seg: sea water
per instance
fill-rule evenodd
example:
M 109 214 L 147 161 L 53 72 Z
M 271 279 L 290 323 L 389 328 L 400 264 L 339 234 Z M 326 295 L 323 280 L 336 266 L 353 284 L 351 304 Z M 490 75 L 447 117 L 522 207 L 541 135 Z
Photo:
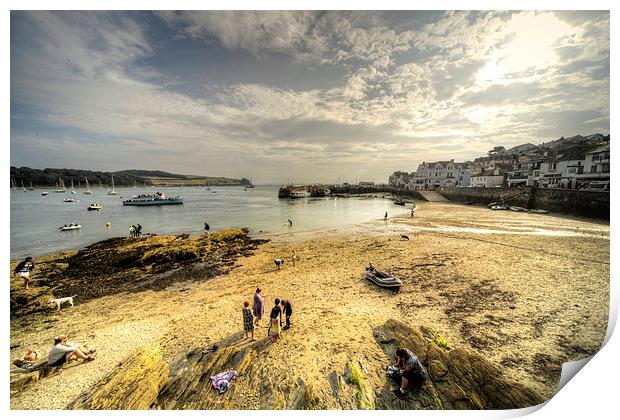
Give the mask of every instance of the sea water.
M 191 187 L 117 188 L 119 196 L 107 195 L 107 189 L 94 188 L 92 195 L 84 195 L 82 190 L 76 190 L 78 194 L 54 193 L 52 188 L 47 190 L 50 194 L 42 197 L 40 189 L 25 192 L 18 190 L 11 190 L 10 234 L 12 259 L 43 255 L 70 249 L 79 249 L 98 241 L 118 236 L 129 236 L 129 225 L 142 224 L 142 233 L 165 234 L 187 233 L 193 235 L 204 233 L 204 221 L 208 222 L 212 231 L 227 228 L 248 228 L 251 235 L 263 235 L 305 231 L 346 226 L 383 218 L 386 210 L 390 216 L 408 210 L 393 204 L 390 200 L 378 198 L 340 198 L 336 197 L 291 199 L 278 199 L 277 195 L 279 186 L 257 186 L 251 190 L 237 187 Z M 184 199 L 184 205 L 144 206 L 124 206 L 121 199 L 144 193 L 153 193 L 158 191 L 163 192 L 167 196 L 181 195 Z M 59 227 L 78 222 L 83 228 L 73 231 L 60 231 Z M 98 211 L 88 211 L 87 207 L 94 202 L 102 203 L 103 209 Z M 63 198 L 75 198 L 75 203 L 63 202 Z M 288 218 L 294 223 L 288 226 Z

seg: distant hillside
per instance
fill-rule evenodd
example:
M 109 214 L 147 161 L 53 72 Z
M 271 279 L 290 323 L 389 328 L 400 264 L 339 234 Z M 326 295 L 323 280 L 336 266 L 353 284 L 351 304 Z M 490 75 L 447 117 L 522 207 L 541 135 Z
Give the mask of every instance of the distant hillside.
M 25 167 L 10 167 L 10 177 L 19 188 L 22 183 L 28 188 L 32 182 L 33 187 L 48 187 L 56 185 L 60 177 L 64 182 L 66 187 L 70 186 L 72 179 L 76 188 L 80 183 L 84 186 L 86 177 L 93 188 L 102 185 L 107 186 L 111 185 L 111 178 L 114 174 L 114 181 L 116 186 L 168 185 L 172 186 L 185 185 L 211 185 L 215 186 L 236 185 L 249 185 L 250 181 L 245 178 L 237 179 L 218 177 L 207 177 L 192 175 L 173 174 L 157 170 L 138 170 L 134 169 L 111 172 L 104 172 L 75 169 L 68 169 L 46 168 L 42 170 Z

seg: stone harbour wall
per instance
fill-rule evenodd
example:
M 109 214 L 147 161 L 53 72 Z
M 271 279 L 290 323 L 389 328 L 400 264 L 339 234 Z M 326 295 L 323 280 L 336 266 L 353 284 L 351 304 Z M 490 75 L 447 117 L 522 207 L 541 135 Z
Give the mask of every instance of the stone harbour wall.
M 487 204 L 496 202 L 533 209 L 543 209 L 554 212 L 560 212 L 589 217 L 610 220 L 610 192 L 557 189 L 546 189 L 530 187 L 487 188 L 477 187 L 444 187 L 436 191 L 451 201 L 479 204 Z

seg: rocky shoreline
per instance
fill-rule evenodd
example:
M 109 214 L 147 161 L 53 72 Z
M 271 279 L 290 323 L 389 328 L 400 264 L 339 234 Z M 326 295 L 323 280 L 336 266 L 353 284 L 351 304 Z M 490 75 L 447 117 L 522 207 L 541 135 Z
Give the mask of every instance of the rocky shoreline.
M 44 304 L 43 295 L 28 301 L 21 312 L 11 312 L 11 357 L 19 357 L 26 346 L 34 345 L 46 352 L 52 337 L 63 332 L 98 349 L 96 361 L 67 367 L 61 374 L 19 382 L 14 370 L 11 407 L 16 409 L 103 408 L 221 408 L 254 409 L 289 408 L 309 409 L 402 408 L 511 408 L 537 404 L 553 396 L 562 362 L 588 356 L 598 349 L 604 337 L 608 313 L 609 261 L 609 226 L 578 220 L 515 213 L 498 215 L 480 208 L 423 202 L 413 218 L 405 217 L 345 229 L 281 236 L 257 243 L 241 231 L 218 232 L 210 238 L 156 237 L 133 241 L 125 238 L 96 244 L 84 250 L 37 259 L 40 278 L 33 282 L 39 293 L 68 293 L 94 285 L 74 307 L 57 312 Z M 275 297 L 291 299 L 294 306 L 293 326 L 278 342 L 270 343 L 264 327 L 255 331 L 259 341 L 252 343 L 242 340 L 241 307 L 259 285 L 263 289 L 268 312 Z M 403 402 L 390 392 L 396 385 L 384 375 L 386 366 L 393 361 L 393 348 L 403 343 L 420 355 L 432 378 Z M 397 274 L 404 284 L 399 293 L 377 288 L 362 280 L 363 268 L 369 259 Z M 228 368 L 238 369 L 239 377 L 224 396 L 210 388 L 208 376 Z M 549 232 L 561 225 L 565 235 L 534 236 L 514 234 L 515 230 Z M 20 282 L 12 280 L 12 305 L 17 305 Z M 220 350 L 205 357 L 200 350 L 216 343 Z M 129 386 L 139 390 L 129 398 L 116 392 Z M 273 259 L 280 257 L 287 261 L 282 270 L 274 270 Z M 476 233 L 474 229 L 489 230 L 488 224 L 496 224 L 497 233 Z M 299 258 L 295 266 L 287 262 L 294 249 Z M 107 257 L 115 268 L 97 269 Z M 408 233 L 410 241 L 399 240 L 401 233 Z M 452 230 L 436 228 L 449 222 Z M 139 382 L 130 382 L 141 371 Z

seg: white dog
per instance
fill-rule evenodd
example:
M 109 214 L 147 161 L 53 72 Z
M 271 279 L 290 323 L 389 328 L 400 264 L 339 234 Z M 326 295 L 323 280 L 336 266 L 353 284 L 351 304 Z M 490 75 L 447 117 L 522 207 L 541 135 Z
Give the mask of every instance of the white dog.
M 77 296 L 78 295 L 73 295 L 75 296 L 60 298 L 56 299 L 54 298 L 50 299 L 50 303 L 54 303 L 57 307 L 57 311 L 60 311 L 61 305 L 68 302 L 71 306 L 72 307 L 74 306 L 73 302 L 73 298 Z

